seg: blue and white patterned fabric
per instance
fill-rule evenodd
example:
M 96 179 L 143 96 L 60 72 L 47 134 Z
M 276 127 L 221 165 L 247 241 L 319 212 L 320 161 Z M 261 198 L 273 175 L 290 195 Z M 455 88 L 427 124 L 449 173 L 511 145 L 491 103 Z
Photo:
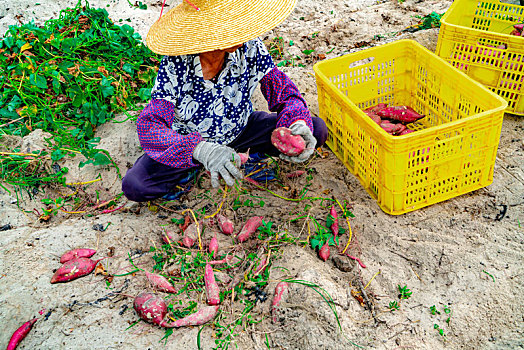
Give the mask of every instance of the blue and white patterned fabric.
M 227 144 L 233 141 L 244 128 L 253 109 L 251 97 L 260 80 L 275 67 L 274 63 L 263 42 L 259 38 L 245 43 L 233 53 L 227 55 L 224 68 L 213 81 L 204 80 L 199 55 L 166 56 L 162 59 L 155 85 L 152 91 L 152 99 L 162 99 L 173 103 L 175 107 L 175 117 L 171 128 L 181 135 L 187 135 L 191 133 L 198 132 L 205 140 L 222 144 Z

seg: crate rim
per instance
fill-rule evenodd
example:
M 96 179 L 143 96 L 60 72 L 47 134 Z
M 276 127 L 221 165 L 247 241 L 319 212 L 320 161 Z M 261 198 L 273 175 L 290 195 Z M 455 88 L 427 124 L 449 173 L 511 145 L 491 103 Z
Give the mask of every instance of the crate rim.
M 432 133 L 448 127 L 453 126 L 467 122 L 471 120 L 484 117 L 485 115 L 507 110 L 508 102 L 500 96 L 487 88 L 483 85 L 470 77 L 460 70 L 454 67 L 445 60 L 414 40 L 410 39 L 400 39 L 392 42 L 351 53 L 330 59 L 321 61 L 314 64 L 313 69 L 315 73 L 323 78 L 333 89 L 336 95 L 343 100 L 349 103 L 349 106 L 359 111 L 358 115 L 363 120 L 370 125 L 372 125 L 374 130 L 389 138 L 387 140 L 402 140 L 405 138 L 413 137 L 424 134 Z M 350 56 L 360 54 L 365 51 L 371 54 L 374 51 L 382 50 L 386 47 L 400 45 L 404 43 L 415 46 L 430 54 L 434 55 L 433 59 L 440 61 L 454 70 L 458 74 L 462 75 L 462 78 L 467 80 L 478 88 L 483 90 L 502 103 L 498 107 L 457 120 L 425 129 L 419 130 L 415 133 L 411 133 L 406 135 L 398 136 L 389 135 L 386 131 L 381 128 L 369 118 L 365 118 L 365 113 L 347 96 L 342 93 L 329 79 L 323 72 L 321 72 L 319 67 L 331 63 L 347 59 Z M 364 66 L 371 63 L 361 65 Z
M 502 33 L 491 32 L 485 31 L 478 29 L 451 23 L 447 21 L 447 20 L 450 15 L 452 11 L 456 9 L 462 1 L 469 1 L 467 0 L 454 0 L 452 4 L 441 18 L 441 22 L 448 26 L 456 28 L 467 29 L 465 30 L 471 31 L 478 34 L 483 33 L 488 33 L 494 35 L 499 35 L 513 39 L 519 40 L 518 36 Z M 500 0 L 496 0 L 497 3 L 501 5 L 506 5 L 522 7 L 524 8 L 524 6 L 520 5 L 505 3 L 501 2 Z M 524 40 L 524 37 L 520 37 L 521 40 Z M 481 0 L 476 0 L 479 1 Z

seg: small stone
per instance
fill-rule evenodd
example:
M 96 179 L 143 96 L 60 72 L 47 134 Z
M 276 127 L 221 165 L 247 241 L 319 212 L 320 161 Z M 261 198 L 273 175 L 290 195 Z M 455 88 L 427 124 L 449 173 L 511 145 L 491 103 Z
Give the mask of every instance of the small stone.
M 352 270 L 353 269 L 353 265 L 351 264 L 349 260 L 342 256 L 338 256 L 338 255 L 332 258 L 335 266 L 340 270 L 344 272 L 348 272 Z

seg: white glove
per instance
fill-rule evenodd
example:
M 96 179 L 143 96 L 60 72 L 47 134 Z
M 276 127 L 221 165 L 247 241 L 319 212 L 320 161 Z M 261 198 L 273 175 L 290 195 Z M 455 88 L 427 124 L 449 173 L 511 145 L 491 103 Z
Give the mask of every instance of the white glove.
M 296 163 L 301 163 L 307 161 L 311 156 L 314 152 L 317 141 L 313 135 L 311 129 L 309 128 L 304 120 L 298 120 L 292 124 L 289 128 L 293 135 L 298 135 L 302 136 L 306 144 L 305 149 L 302 153 L 296 156 L 288 156 L 280 153 L 280 158 L 284 160 Z
M 227 146 L 205 141 L 202 141 L 198 143 L 193 152 L 193 158 L 202 164 L 211 174 L 211 185 L 216 188 L 219 187 L 219 175 L 223 176 L 222 177 L 229 186 L 233 186 L 235 182 L 234 178 L 241 180 L 243 177 L 239 169 L 241 163 L 240 156 L 231 148 Z

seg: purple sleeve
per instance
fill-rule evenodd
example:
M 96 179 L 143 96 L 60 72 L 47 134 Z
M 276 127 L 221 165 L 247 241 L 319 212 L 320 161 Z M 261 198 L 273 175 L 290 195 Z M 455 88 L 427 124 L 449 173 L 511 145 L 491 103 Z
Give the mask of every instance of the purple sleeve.
M 313 126 L 310 113 L 305 102 L 298 89 L 288 76 L 279 70 L 278 67 L 275 67 L 264 76 L 260 82 L 261 86 L 261 91 L 268 102 L 269 110 L 273 112 L 277 112 L 279 119 L 277 123 L 277 127 L 288 127 L 297 120 L 304 120 L 313 132 Z
M 137 120 L 137 131 L 141 147 L 148 156 L 161 163 L 176 168 L 186 168 L 194 166 L 192 154 L 195 147 L 202 139 L 200 133 L 193 133 L 186 135 L 181 135 L 177 133 L 169 127 L 173 124 L 175 107 L 171 102 L 160 99 L 153 99 L 141 113 Z

